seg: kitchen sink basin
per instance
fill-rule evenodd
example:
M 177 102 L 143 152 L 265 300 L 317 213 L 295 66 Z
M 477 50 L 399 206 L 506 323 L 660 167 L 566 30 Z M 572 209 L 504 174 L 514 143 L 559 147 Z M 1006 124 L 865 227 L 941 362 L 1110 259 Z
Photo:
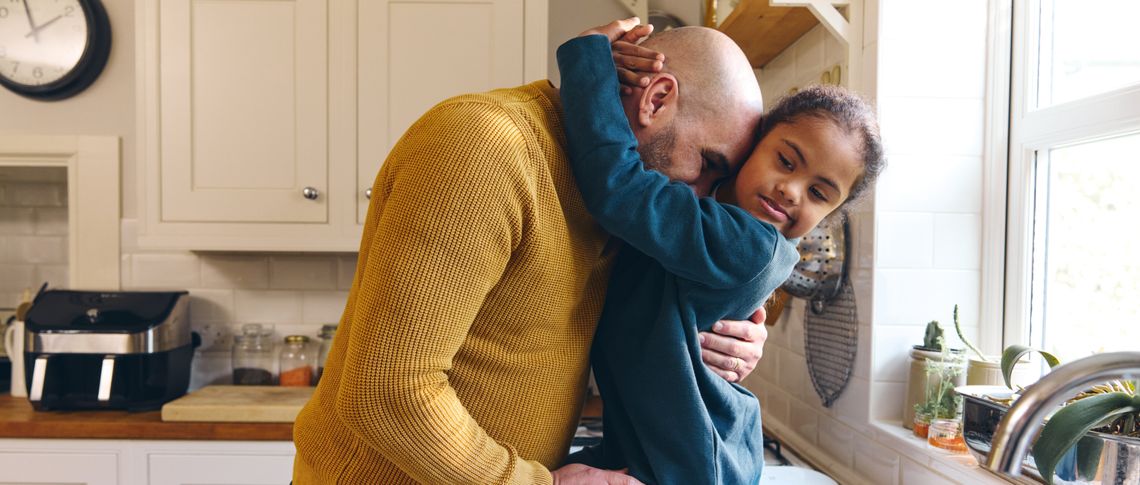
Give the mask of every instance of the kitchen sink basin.
M 1058 465 L 1054 478 L 1054 484 L 1125 484 L 1140 483 L 1140 440 L 1132 438 L 1106 434 L 1093 431 L 1088 433 L 1062 459 Z M 967 385 L 955 389 L 963 398 L 963 436 L 970 453 L 976 457 L 980 463 L 986 463 L 990 451 L 993 434 L 1002 418 L 1010 408 L 1008 403 L 995 402 L 1009 399 L 1013 392 L 1002 386 L 989 386 Z M 1015 478 L 1005 476 L 1001 477 L 1019 483 L 1033 484 L 1044 483 L 1031 455 L 1027 453 L 1022 465 L 1022 476 Z

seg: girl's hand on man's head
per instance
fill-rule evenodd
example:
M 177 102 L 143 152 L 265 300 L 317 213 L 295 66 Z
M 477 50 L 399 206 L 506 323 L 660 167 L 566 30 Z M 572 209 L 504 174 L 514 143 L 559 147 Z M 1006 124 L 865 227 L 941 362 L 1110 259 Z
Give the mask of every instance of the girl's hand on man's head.
M 579 37 L 590 35 L 603 35 L 609 40 L 621 87 L 621 93 L 625 95 L 632 94 L 633 88 L 648 86 L 650 79 L 649 75 L 662 71 L 665 58 L 663 54 L 654 50 L 636 45 L 653 32 L 653 25 L 640 23 L 639 17 L 632 17 L 627 19 L 617 20 L 603 26 L 596 27 L 583 32 Z

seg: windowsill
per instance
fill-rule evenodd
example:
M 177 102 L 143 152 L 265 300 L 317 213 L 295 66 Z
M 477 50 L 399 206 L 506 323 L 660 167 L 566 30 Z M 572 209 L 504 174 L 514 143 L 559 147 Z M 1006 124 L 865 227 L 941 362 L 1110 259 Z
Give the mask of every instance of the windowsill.
M 874 420 L 870 423 L 876 434 L 876 441 L 889 447 L 900 454 L 959 483 L 985 485 L 1017 483 L 1000 476 L 980 466 L 972 454 L 956 455 L 942 453 L 930 448 L 923 439 L 916 437 L 911 430 L 903 428 L 899 420 Z

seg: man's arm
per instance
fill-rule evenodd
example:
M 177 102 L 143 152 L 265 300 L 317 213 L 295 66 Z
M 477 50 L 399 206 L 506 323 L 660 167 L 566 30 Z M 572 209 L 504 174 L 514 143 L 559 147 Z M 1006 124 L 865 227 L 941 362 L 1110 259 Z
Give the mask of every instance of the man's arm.
M 373 191 L 381 195 L 370 213 L 361 252 L 363 274 L 352 305 L 351 336 L 337 402 L 338 416 L 363 440 L 414 479 L 423 483 L 552 483 L 551 475 L 541 464 L 521 458 L 514 449 L 491 438 L 464 408 L 446 374 L 487 294 L 498 281 L 519 239 L 523 222 L 525 142 L 507 116 L 468 102 L 435 108 L 428 119 L 412 126 L 387 161 L 390 176 L 378 181 Z

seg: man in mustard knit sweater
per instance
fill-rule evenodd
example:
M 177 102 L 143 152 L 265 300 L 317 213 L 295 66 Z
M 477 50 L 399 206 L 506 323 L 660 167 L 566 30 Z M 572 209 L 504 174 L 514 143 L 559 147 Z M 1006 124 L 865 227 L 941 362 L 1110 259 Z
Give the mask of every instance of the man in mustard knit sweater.
M 353 284 L 320 384 L 294 424 L 294 484 L 510 484 L 637 483 L 623 474 L 573 465 L 552 472 L 566 456 L 584 401 L 591 341 L 602 306 L 612 259 L 620 242 L 609 238 L 586 212 L 566 158 L 558 91 L 546 80 L 524 86 L 452 98 L 434 107 L 410 128 L 392 150 L 374 184 Z M 759 87 L 744 54 L 722 34 L 710 29 L 692 29 L 683 42 L 644 45 L 667 56 L 701 56 L 710 68 L 701 72 L 656 73 L 625 97 L 625 107 L 647 164 L 707 195 L 716 181 L 735 170 L 751 150 L 762 107 Z M 702 351 L 709 367 L 731 380 L 740 379 L 757 364 L 766 334 L 762 326 L 747 322 L 723 322 L 721 335 L 706 334 Z M 598 28 L 612 39 L 635 39 L 649 33 L 633 19 Z

